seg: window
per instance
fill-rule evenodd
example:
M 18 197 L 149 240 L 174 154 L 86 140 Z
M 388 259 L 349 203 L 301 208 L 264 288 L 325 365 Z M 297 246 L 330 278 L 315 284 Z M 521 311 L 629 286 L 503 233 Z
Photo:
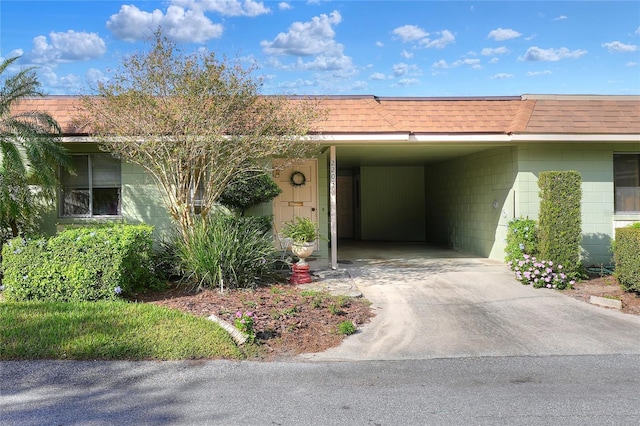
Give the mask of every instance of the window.
M 72 155 L 72 163 L 75 175 L 63 170 L 61 174 L 61 190 L 60 217 L 69 217 L 117 216 L 121 214 L 121 164 L 119 159 L 114 158 L 108 154 L 92 154 L 88 155 Z
M 619 213 L 624 212 L 640 212 L 640 154 L 614 154 L 614 175 L 615 197 L 615 211 Z

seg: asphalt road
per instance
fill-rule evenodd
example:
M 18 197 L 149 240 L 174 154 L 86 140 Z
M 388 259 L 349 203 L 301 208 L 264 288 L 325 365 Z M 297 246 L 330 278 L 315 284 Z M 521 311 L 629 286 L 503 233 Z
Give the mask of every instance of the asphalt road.
M 600 355 L 595 356 L 499 357 L 389 361 L 264 363 L 219 361 L 199 362 L 88 362 L 58 361 L 0 362 L 1 376 L 0 421 L 2 425 L 387 425 L 554 425 L 625 425 L 640 424 L 640 355 Z

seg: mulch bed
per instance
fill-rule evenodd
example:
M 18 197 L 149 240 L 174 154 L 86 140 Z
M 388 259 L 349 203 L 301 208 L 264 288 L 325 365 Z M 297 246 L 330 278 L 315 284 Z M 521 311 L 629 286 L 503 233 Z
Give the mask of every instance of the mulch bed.
M 340 344 L 345 336 L 336 332 L 339 324 L 344 321 L 350 320 L 357 326 L 367 323 L 374 314 L 366 300 L 344 297 L 339 299 L 331 298 L 324 292 L 322 297 L 311 295 L 294 285 L 280 284 L 272 286 L 261 287 L 251 290 L 228 290 L 223 293 L 213 289 L 206 289 L 199 292 L 175 285 L 166 291 L 140 295 L 137 300 L 183 311 L 194 315 L 207 317 L 213 314 L 233 325 L 236 312 L 253 312 L 255 319 L 254 329 L 256 334 L 259 351 L 258 357 L 265 359 L 277 359 L 290 357 L 305 353 L 320 352 Z

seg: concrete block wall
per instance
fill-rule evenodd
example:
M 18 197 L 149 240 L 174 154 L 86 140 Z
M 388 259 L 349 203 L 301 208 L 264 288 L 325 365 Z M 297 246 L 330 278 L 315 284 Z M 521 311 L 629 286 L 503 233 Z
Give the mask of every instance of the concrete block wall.
M 490 258 L 502 260 L 504 256 L 504 250 L 506 235 L 506 224 L 514 217 L 513 200 L 513 186 L 516 176 L 516 158 L 515 149 L 511 147 L 492 148 L 476 153 L 444 162 L 426 165 L 426 194 L 428 209 L 427 233 L 436 233 L 446 229 L 446 241 L 452 247 Z
M 542 171 L 576 170 L 581 174 L 582 180 L 582 252 L 583 262 L 588 265 L 611 262 L 610 244 L 613 238 L 616 221 L 640 220 L 640 215 L 615 215 L 614 208 L 613 158 L 614 152 L 640 152 L 640 144 L 610 143 L 531 143 L 518 146 L 518 175 L 515 187 L 516 203 L 516 215 L 537 219 L 539 212 L 539 190 L 537 182 L 538 174 Z

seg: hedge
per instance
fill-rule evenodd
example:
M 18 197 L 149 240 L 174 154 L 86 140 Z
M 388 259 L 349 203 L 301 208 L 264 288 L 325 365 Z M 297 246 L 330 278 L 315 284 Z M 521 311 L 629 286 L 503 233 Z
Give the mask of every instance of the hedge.
M 622 287 L 627 291 L 640 292 L 640 226 L 633 227 L 617 228 L 615 232 L 614 256 L 615 264 L 615 275 Z
M 539 173 L 538 182 L 540 190 L 540 209 L 538 221 L 538 246 L 540 258 L 563 265 L 565 273 L 572 278 L 580 277 L 582 270 L 582 266 L 580 262 L 580 246 L 582 237 L 581 224 L 581 175 L 576 171 L 547 171 Z
M 3 247 L 3 277 L 4 293 L 7 300 L 20 301 L 33 300 L 78 301 L 110 300 L 122 295 L 131 294 L 155 284 L 151 260 L 152 240 L 151 235 L 152 227 L 145 225 L 117 225 L 108 227 L 68 229 L 49 239 L 25 240 L 19 238 L 11 240 Z

